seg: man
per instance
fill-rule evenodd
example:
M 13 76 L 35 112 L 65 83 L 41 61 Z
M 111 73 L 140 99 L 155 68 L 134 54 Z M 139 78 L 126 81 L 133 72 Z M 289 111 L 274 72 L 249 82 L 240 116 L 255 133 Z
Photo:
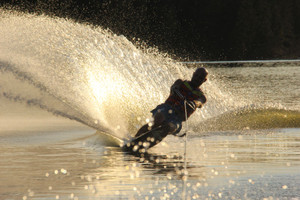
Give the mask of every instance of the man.
M 185 135 L 178 135 L 182 127 L 182 122 L 187 120 L 191 115 L 197 108 L 201 108 L 206 101 L 206 98 L 201 89 L 199 88 L 207 79 L 208 71 L 203 67 L 199 67 L 201 68 L 197 68 L 193 74 L 191 81 L 177 79 L 171 87 L 171 91 L 169 96 L 164 103 L 159 105 L 153 110 L 150 112 L 153 114 L 154 122 L 152 126 L 147 124 L 141 127 L 135 136 L 135 138 L 142 137 L 145 132 L 145 135 L 149 135 L 140 140 L 136 140 L 136 142 L 143 141 L 147 138 L 149 142 L 149 137 L 155 138 L 150 143 L 147 148 L 149 148 L 155 145 L 161 141 L 165 137 L 169 134 L 172 134 L 181 137 Z

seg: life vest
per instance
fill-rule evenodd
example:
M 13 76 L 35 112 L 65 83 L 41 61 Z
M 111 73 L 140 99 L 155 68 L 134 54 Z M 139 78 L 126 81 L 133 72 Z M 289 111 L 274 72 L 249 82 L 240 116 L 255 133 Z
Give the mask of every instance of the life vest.
M 199 89 L 193 89 L 187 81 L 183 81 L 179 86 L 179 88 L 178 90 L 181 95 L 184 96 L 187 101 L 193 102 L 193 100 L 199 100 L 204 95 L 202 91 Z M 185 102 L 181 97 L 180 99 L 179 95 L 173 92 L 172 94 L 172 91 L 170 95 L 165 102 L 166 103 L 170 105 L 174 108 L 184 121 L 185 121 L 185 107 L 184 102 Z M 196 109 L 196 108 L 195 104 L 193 108 L 192 104 L 190 107 L 187 103 L 186 107 L 187 111 L 187 117 L 188 117 L 193 114 L 193 113 Z

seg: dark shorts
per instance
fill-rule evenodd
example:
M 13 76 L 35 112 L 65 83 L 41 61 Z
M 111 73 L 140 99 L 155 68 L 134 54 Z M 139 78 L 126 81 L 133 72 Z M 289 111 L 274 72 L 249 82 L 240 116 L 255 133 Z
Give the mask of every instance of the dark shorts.
M 165 121 L 168 123 L 173 123 L 176 127 L 175 132 L 172 134 L 176 134 L 179 133 L 182 128 L 182 121 L 180 117 L 177 114 L 173 108 L 169 105 L 164 103 L 159 105 L 154 109 L 150 112 L 153 114 L 154 117 L 157 113 L 162 112 L 165 118 Z

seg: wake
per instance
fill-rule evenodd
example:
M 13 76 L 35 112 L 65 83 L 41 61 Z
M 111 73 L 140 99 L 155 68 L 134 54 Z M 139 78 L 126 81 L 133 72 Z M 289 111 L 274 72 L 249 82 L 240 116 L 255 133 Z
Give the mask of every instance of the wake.
M 250 130 L 267 129 L 290 128 L 300 128 L 300 112 L 295 110 L 287 110 L 278 108 L 256 107 L 251 106 L 223 113 L 213 118 L 208 119 L 198 124 L 198 126 L 195 131 L 200 132 L 204 132 L 235 131 Z

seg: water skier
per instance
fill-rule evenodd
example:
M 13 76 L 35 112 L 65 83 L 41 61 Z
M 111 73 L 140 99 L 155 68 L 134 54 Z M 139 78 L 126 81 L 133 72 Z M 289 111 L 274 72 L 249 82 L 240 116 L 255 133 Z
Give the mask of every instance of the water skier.
M 154 119 L 154 123 L 151 127 L 148 123 L 140 128 L 134 138 L 132 145 L 137 145 L 134 143 L 143 142 L 148 142 L 148 147 L 146 144 L 145 148 L 150 148 L 158 143 L 169 134 L 182 137 L 185 134 L 179 134 L 182 127 L 182 122 L 187 120 L 196 110 L 197 108 L 201 108 L 206 102 L 206 98 L 200 87 L 207 79 L 208 71 L 203 67 L 201 67 L 196 69 L 190 81 L 184 80 L 179 79 L 175 81 L 171 87 L 170 94 L 166 101 L 162 104 L 158 105 L 156 108 L 151 111 Z

